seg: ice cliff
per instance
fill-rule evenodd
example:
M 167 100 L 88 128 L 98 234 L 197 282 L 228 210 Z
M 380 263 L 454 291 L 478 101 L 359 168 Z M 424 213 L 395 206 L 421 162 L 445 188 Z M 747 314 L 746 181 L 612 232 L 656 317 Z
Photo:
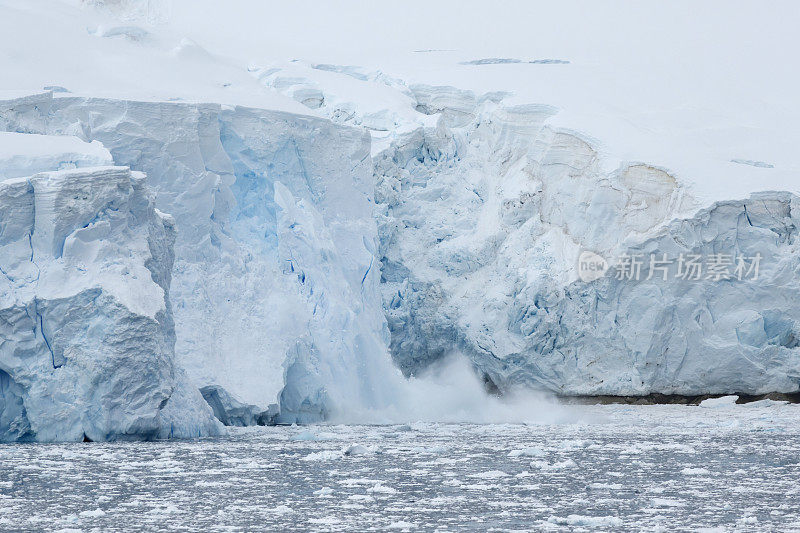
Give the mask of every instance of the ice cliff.
M 284 269 L 292 278 L 291 286 L 305 299 L 305 313 L 300 315 L 305 332 L 290 349 L 285 364 L 285 385 L 280 395 L 280 422 L 305 422 L 323 420 L 332 415 L 353 414 L 365 410 L 386 408 L 396 401 L 400 390 L 397 370 L 392 366 L 387 353 L 388 337 L 376 285 L 378 269 L 373 255 L 357 284 L 347 283 L 346 263 L 318 211 L 306 200 L 297 200 L 283 184 L 276 182 L 275 199 L 279 207 L 278 222 L 279 256 L 284 259 Z M 374 242 L 365 240 L 364 247 L 374 254 Z M 334 408 L 340 413 L 330 413 Z
M 800 312 L 796 304 L 798 286 L 797 197 L 769 192 L 744 201 L 724 202 L 695 215 L 697 203 L 668 171 L 637 162 L 612 167 L 583 135 L 547 125 L 554 110 L 543 106 L 509 106 L 491 95 L 482 98 L 449 88 L 411 87 L 421 111 L 438 115 L 436 127 L 422 127 L 400 136 L 374 160 L 381 241 L 382 285 L 394 359 L 406 374 L 414 374 L 454 350 L 467 354 L 490 387 L 505 390 L 519 383 L 568 395 L 698 394 L 738 392 L 797 391 L 799 383 L 800 351 L 797 346 Z M 622 254 L 699 254 L 762 255 L 767 265 L 760 279 L 751 281 L 615 281 L 613 269 L 602 279 L 586 285 L 577 280 L 579 255 L 587 250 L 609 259 Z
M 513 330 L 512 309 L 524 287 L 567 283 L 576 277 L 575 264 L 582 248 L 610 255 L 627 235 L 643 235 L 689 204 L 675 180 L 663 171 L 643 165 L 626 165 L 608 174 L 602 169 L 600 155 L 578 133 L 555 130 L 545 124 L 555 111 L 547 106 L 505 106 L 461 92 L 424 87 L 417 89 L 422 110 L 439 114 L 437 128 L 420 128 L 401 137 L 375 159 L 376 197 L 382 211 L 379 217 L 384 299 L 392 335 L 392 353 L 402 369 L 409 373 L 456 347 L 472 354 L 479 367 L 524 351 L 524 337 Z
M 280 112 L 209 104 L 141 102 L 62 96 L 55 98 L 49 93 L 0 103 L 0 129 L 28 133 L 76 136 L 85 141 L 101 141 L 117 164 L 147 173 L 146 183 L 155 193 L 155 206 L 175 217 L 177 237 L 170 297 L 174 308 L 177 359 L 197 386 L 220 385 L 245 401 L 265 406 L 274 401 L 284 385 L 282 417 L 309 420 L 330 412 L 338 401 L 351 405 L 372 392 L 347 387 L 373 387 L 368 374 L 394 372 L 386 351 L 388 334 L 382 314 L 376 258 L 377 230 L 373 217 L 374 193 L 369 137 L 363 131 L 316 118 Z M 327 360 L 307 373 L 297 372 L 309 357 Z
M 69 176 L 82 166 L 112 163 L 146 173 L 146 178 L 129 178 L 153 191 L 154 206 L 173 215 L 177 232 L 172 280 L 160 285 L 165 308 L 174 307 L 175 380 L 186 404 L 178 410 L 165 403 L 161 419 L 172 412 L 173 435 L 197 433 L 194 403 L 202 386 L 219 419 L 248 424 L 260 416 L 253 404 L 280 403 L 279 422 L 311 422 L 347 414 L 351 420 L 371 410 L 401 412 L 408 392 L 388 354 L 406 375 L 417 374 L 454 352 L 465 354 L 490 388 L 503 391 L 521 385 L 572 395 L 617 395 L 787 392 L 798 390 L 797 259 L 797 199 L 787 193 L 766 193 L 741 201 L 720 203 L 698 213 L 698 202 L 669 171 L 641 162 L 610 162 L 585 135 L 551 125 L 554 108 L 541 105 L 510 105 L 503 94 L 478 95 L 449 87 L 414 85 L 325 64 L 311 69 L 393 90 L 406 109 L 387 115 L 338 100 L 318 85 L 320 103 L 308 99 L 302 82 L 257 69 L 255 76 L 275 89 L 282 87 L 325 118 L 214 104 L 131 101 L 42 94 L 0 102 L 0 128 L 23 136 L 58 135 L 64 144 L 45 158 L 15 159 L 5 165 L 15 176 L 36 160 Z M 590 284 L 578 280 L 576 262 L 585 249 L 608 259 L 624 254 L 761 254 L 764 267 L 758 280 L 617 280 L 613 269 Z M 23 382 L 7 371 L 2 386 L 8 400 L 3 423 L 31 418 L 22 409 Z M 68 144 L 95 142 L 92 156 L 74 156 Z
M 197 390 L 191 386 L 173 359 L 175 337 L 169 293 L 175 235 L 173 219 L 157 211 L 144 185 L 145 177 L 124 167 L 90 167 L 38 173 L 29 177 L 0 178 L 0 441 L 59 441 L 191 437 L 219 434 L 221 429 Z M 22 150 L 33 169 L 47 166 L 65 143 L 81 149 L 76 139 L 33 138 L 38 147 L 51 146 L 53 154 L 39 158 Z M 0 157 L 0 177 L 8 171 L 3 162 L 12 161 L 9 174 L 17 173 L 19 158 Z M 86 145 L 82 152 L 86 161 L 99 153 L 104 161 L 102 146 Z M 10 143 L 1 151 L 8 156 Z
M 758 193 L 745 200 L 719 202 L 691 218 L 672 221 L 653 237 L 626 250 L 631 257 L 715 257 L 718 253 L 732 263 L 687 279 L 675 279 L 674 273 L 659 269 L 658 263 L 644 264 L 640 280 L 627 274 L 621 265 L 602 278 L 590 283 L 575 282 L 562 289 L 522 289 L 512 308 L 508 328 L 522 334 L 527 352 L 536 356 L 511 355 L 496 368 L 507 380 L 522 376 L 540 382 L 557 391 L 572 394 L 641 395 L 651 393 L 691 395 L 737 393 L 797 392 L 800 380 L 800 197 L 787 193 Z M 759 256 L 758 271 L 751 260 L 737 274 L 735 257 L 752 258 Z
M 610 260 L 624 253 L 632 254 L 676 224 L 704 226 L 705 213 L 688 188 L 667 170 L 642 162 L 613 159 L 598 148 L 602 143 L 579 132 L 552 125 L 559 109 L 544 105 L 514 105 L 508 93 L 479 94 L 449 86 L 410 84 L 378 72 L 346 65 L 275 63 L 251 72 L 261 83 L 302 103 L 314 113 L 337 122 L 365 127 L 372 135 L 384 307 L 391 333 L 391 355 L 406 375 L 417 374 L 456 351 L 467 355 L 491 389 L 507 390 L 519 383 L 568 395 L 597 394 L 626 395 L 796 391 L 799 354 L 792 344 L 799 316 L 790 299 L 771 304 L 770 293 L 792 294 L 798 278 L 789 264 L 775 280 L 769 268 L 754 282 L 690 282 L 670 278 L 649 300 L 637 299 L 633 311 L 624 299 L 606 301 L 601 315 L 586 315 L 574 301 L 574 290 L 590 291 L 613 279 L 614 271 L 584 290 L 577 279 L 579 255 L 587 251 Z M 748 230 L 740 228 L 738 214 L 721 215 L 724 209 L 716 206 L 713 228 L 698 230 L 704 238 L 669 248 L 673 261 L 683 253 L 709 257 L 715 253 L 737 256 L 760 253 L 767 258 L 774 234 L 761 232 L 764 242 L 747 236 L 765 219 L 753 216 Z M 775 193 L 732 204 L 756 212 L 784 213 L 787 196 Z M 690 300 L 714 310 L 694 331 L 670 316 L 677 307 L 685 312 Z M 765 332 L 756 344 L 748 344 L 741 320 Z M 780 252 L 790 262 L 795 253 L 793 237 L 781 237 Z M 634 292 L 649 284 L 620 283 Z M 660 251 L 650 243 L 645 258 Z M 691 340 L 679 340 L 693 331 Z
M 490 389 L 508 390 L 518 384 L 569 394 L 684 394 L 798 390 L 796 197 L 782 193 L 748 194 L 760 188 L 797 190 L 790 83 L 764 82 L 789 73 L 777 59 L 766 75 L 742 78 L 743 68 L 719 70 L 742 40 L 720 41 L 712 54 L 664 56 L 659 40 L 641 39 L 639 18 L 610 20 L 589 40 L 559 40 L 563 27 L 537 36 L 557 56 L 530 58 L 527 44 L 514 56 L 496 59 L 473 40 L 474 10 L 441 9 L 461 21 L 439 37 L 471 46 L 429 49 L 427 31 L 403 31 L 373 47 L 338 37 L 355 20 L 340 9 L 316 11 L 325 24 L 308 24 L 309 14 L 279 8 L 286 31 L 264 32 L 258 22 L 278 8 L 251 1 L 238 6 L 143 0 L 69 2 L 40 0 L 8 4 L 0 21 L 5 47 L 16 51 L 0 59 L 6 82 L 0 97 L 1 291 L 6 328 L 0 346 L 1 432 L 7 439 L 91 439 L 212 434 L 219 429 L 199 399 L 201 386 L 220 421 L 251 424 L 272 401 L 281 403 L 280 415 L 268 410 L 270 420 L 307 422 L 329 417 L 365 421 L 371 409 L 402 413 L 411 395 L 423 414 L 431 403 L 450 405 L 453 389 L 489 405 L 487 398 L 455 382 L 433 394 L 419 392 L 433 384 L 399 380 L 397 367 L 416 376 L 453 352 L 464 353 Z M 592 283 L 578 280 L 576 262 L 585 250 L 610 260 L 623 254 L 762 255 L 761 277 L 747 280 L 618 280 L 613 269 Z M 515 47 L 525 16 L 498 22 L 491 40 Z M 607 47 L 608 25 L 655 50 Z M 758 73 L 764 54 L 744 53 L 736 60 Z M 685 92 L 646 80 L 671 72 Z M 329 29 L 333 33 L 323 54 L 314 43 Z M 653 76 L 619 78 L 620 73 L 644 68 Z M 75 67 L 75 57 L 88 58 L 88 70 Z M 779 104 L 769 109 L 760 104 L 764 94 Z

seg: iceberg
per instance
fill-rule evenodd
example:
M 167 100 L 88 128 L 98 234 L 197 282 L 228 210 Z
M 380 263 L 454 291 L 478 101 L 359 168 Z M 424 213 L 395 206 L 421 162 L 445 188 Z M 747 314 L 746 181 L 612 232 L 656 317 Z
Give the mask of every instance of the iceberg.
M 205 400 L 211 407 L 216 418 L 226 426 L 241 426 L 268 425 L 274 423 L 274 418 L 277 413 L 277 405 L 273 403 L 267 411 L 263 411 L 255 405 L 242 403 L 223 388 L 217 385 L 210 385 L 201 388 L 200 392 Z

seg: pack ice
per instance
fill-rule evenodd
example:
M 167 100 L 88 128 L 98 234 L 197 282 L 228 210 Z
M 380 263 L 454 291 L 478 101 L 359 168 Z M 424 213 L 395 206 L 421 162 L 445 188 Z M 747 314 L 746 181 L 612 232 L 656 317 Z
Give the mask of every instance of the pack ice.
M 169 294 L 175 235 L 173 218 L 158 212 L 144 185 L 145 176 L 123 167 L 110 166 L 112 156 L 98 143 L 87 144 L 73 137 L 3 134 L 0 143 L 0 441 L 27 441 L 104 440 L 134 438 L 189 437 L 219 434 L 221 429 L 204 400 L 174 363 L 175 336 Z M 26 177 L 17 176 L 26 168 L 42 172 Z

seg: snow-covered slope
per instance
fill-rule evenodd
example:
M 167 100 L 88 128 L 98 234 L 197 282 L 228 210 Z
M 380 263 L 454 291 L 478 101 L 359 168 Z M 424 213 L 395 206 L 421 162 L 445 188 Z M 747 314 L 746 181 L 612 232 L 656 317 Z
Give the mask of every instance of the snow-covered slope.
M 144 176 L 121 167 L 93 167 L 56 171 L 0 181 L 0 403 L 0 439 L 49 441 L 202 436 L 219 434 L 221 429 L 197 390 L 192 388 L 174 360 L 174 332 L 169 294 L 175 233 L 173 219 L 158 212 L 144 186 Z M 40 142 L 57 146 L 60 140 L 38 137 Z
M 246 0 L 222 3 L 212 0 L 172 0 L 168 28 L 245 67 L 280 68 L 291 62 L 286 78 L 298 78 L 296 66 L 306 66 L 305 83 L 363 107 L 375 117 L 384 101 L 384 116 L 406 117 L 396 95 L 353 89 L 354 73 L 403 81 L 407 85 L 449 86 L 478 95 L 501 92 L 510 94 L 509 105 L 548 104 L 558 111 L 549 122 L 555 127 L 582 132 L 603 156 L 608 172 L 623 162 L 640 161 L 665 169 L 692 188 L 692 192 L 705 206 L 717 200 L 746 197 L 757 190 L 788 190 L 798 193 L 797 124 L 800 120 L 800 72 L 792 67 L 799 44 L 800 7 L 793 0 L 777 0 L 768 6 L 753 0 L 711 0 L 700 5 L 691 0 L 639 2 L 632 0 L 579 1 L 510 0 L 495 4 L 475 0 L 409 1 L 397 3 L 345 1 L 321 4 L 309 0 L 287 3 Z M 332 86 L 330 67 L 346 73 Z M 264 20 L 281 20 L 264 32 Z M 767 163 L 773 168 L 752 166 L 747 161 Z
M 145 101 L 211 102 L 244 105 L 300 113 L 305 109 L 293 100 L 265 90 L 239 65 L 204 49 L 197 43 L 160 25 L 169 11 L 170 0 L 113 0 L 107 3 L 112 9 L 97 9 L 102 2 L 78 0 L 0 0 L 0 62 L 4 71 L 0 83 L 0 97 L 9 98 L 50 90 L 57 93 Z
M 498 7 L 475 1 L 443 0 L 435 3 L 412 0 L 395 5 L 346 1 L 320 5 L 310 0 L 286 3 L 251 0 L 113 0 L 0 0 L 0 51 L 4 75 L 0 80 L 0 92 L 37 92 L 48 86 L 82 95 L 139 100 L 172 100 L 225 103 L 311 114 L 300 102 L 313 102 L 322 91 L 335 101 L 361 108 L 369 126 L 406 122 L 410 109 L 401 93 L 359 82 L 362 77 L 412 85 L 449 86 L 478 95 L 501 92 L 509 94 L 509 104 L 548 104 L 557 110 L 552 126 L 579 131 L 592 140 L 610 171 L 624 161 L 642 161 L 666 170 L 689 186 L 704 205 L 730 197 L 742 198 L 757 190 L 797 190 L 796 125 L 800 120 L 800 104 L 794 96 L 800 89 L 800 73 L 791 67 L 799 42 L 800 10 L 792 0 L 777 0 L 767 9 L 753 0 L 711 1 L 699 6 L 691 0 L 649 2 L 647 6 L 633 0 L 606 2 L 508 0 Z M 296 86 L 289 97 L 264 89 L 255 72 Z M 764 163 L 773 167 L 753 166 L 747 162 Z M 314 93 L 304 98 L 302 88 Z

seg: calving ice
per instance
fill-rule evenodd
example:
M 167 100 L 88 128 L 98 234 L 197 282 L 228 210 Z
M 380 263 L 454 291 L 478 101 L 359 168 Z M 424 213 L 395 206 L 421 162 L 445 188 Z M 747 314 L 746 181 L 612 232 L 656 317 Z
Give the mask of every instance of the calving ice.
M 800 172 L 796 159 L 797 73 L 785 67 L 798 44 L 794 6 L 661 4 L 590 6 L 564 2 L 377 5 L 167 0 L 0 0 L 0 67 L 0 332 L 0 502 L 6 503 L 0 529 L 203 529 L 435 529 L 440 527 L 642 529 L 761 527 L 766 530 L 794 528 L 794 469 L 785 452 L 798 441 L 790 425 L 800 389 Z M 781 490 L 750 505 L 716 485 L 746 472 L 749 495 Z M 743 452 L 755 446 L 772 450 L 775 464 Z M 714 490 L 720 506 L 685 497 Z M 77 499 L 52 486 L 80 487 Z M 617 477 L 643 481 L 630 491 Z M 50 474 L 36 476 L 44 453 Z M 710 20 L 727 31 L 708 36 Z

